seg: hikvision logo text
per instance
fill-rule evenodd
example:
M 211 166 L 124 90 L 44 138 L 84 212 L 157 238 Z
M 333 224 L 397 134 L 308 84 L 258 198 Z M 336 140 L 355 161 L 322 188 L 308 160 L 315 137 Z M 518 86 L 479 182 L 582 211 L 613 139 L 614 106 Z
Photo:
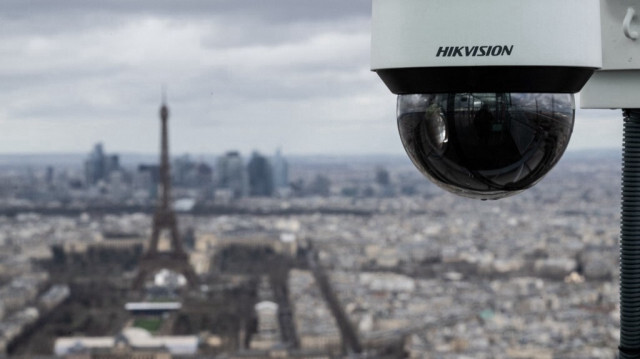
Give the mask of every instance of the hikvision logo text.
M 502 56 L 510 56 L 513 50 L 513 45 L 500 45 L 496 46 L 457 46 L 439 47 L 437 51 L 436 57 L 472 57 L 495 56 L 493 57 Z

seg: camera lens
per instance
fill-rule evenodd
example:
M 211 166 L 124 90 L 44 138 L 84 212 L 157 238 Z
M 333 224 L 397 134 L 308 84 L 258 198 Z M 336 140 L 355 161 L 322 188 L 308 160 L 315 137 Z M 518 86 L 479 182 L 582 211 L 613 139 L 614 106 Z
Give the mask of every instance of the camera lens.
M 462 196 L 480 199 L 498 199 L 518 193 L 534 185 L 558 162 L 567 147 L 573 128 L 575 108 L 573 94 L 508 93 L 454 93 L 450 94 L 411 94 L 398 96 L 397 117 L 400 136 L 406 151 L 417 168 L 427 177 L 443 189 Z

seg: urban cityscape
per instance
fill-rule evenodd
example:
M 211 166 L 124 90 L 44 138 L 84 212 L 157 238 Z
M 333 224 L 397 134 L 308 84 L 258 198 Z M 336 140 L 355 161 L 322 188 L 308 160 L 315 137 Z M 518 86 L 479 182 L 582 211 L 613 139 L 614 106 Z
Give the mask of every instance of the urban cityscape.
M 637 8 L 612 1 L 459 2 L 408 0 L 151 1 L 0 0 L 0 359 L 268 359 L 612 359 L 638 355 L 640 246 L 636 245 L 640 155 L 640 117 L 633 94 L 638 63 Z M 504 12 L 506 21 L 486 23 Z
M 270 157 L 255 151 L 246 158 L 236 150 L 217 156 L 167 156 L 168 183 L 163 183 L 163 161 L 147 156 L 137 164 L 97 143 L 88 154 L 80 156 L 3 157 L 0 175 L 0 239 L 1 251 L 0 328 L 2 353 L 10 357 L 135 358 L 205 357 L 214 358 L 614 358 L 619 334 L 617 275 L 620 176 L 619 153 L 612 151 L 570 153 L 541 184 L 515 197 L 498 201 L 474 201 L 447 194 L 425 180 L 406 158 L 397 156 L 287 157 L 280 148 Z M 169 211 L 177 220 L 168 224 L 157 218 L 165 187 L 172 191 Z M 153 271 L 137 286 L 133 284 L 150 252 L 168 255 L 155 257 Z M 184 268 L 162 260 L 184 252 Z M 152 232 L 165 230 L 153 245 Z M 174 242 L 172 228 L 176 228 L 178 242 Z

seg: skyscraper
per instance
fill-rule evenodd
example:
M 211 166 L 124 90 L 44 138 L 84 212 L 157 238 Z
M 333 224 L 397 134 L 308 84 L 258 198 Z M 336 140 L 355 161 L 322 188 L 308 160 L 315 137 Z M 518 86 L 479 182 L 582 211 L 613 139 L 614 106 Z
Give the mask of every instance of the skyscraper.
M 248 192 L 248 183 L 245 165 L 240 153 L 236 151 L 229 151 L 223 157 L 218 158 L 215 170 L 217 182 L 217 187 L 221 189 L 226 189 L 230 190 L 235 198 L 238 198 L 246 196 Z
M 119 159 L 119 155 L 106 155 L 103 149 L 102 143 L 97 143 L 85 163 L 85 176 L 86 184 L 90 186 L 96 184 L 100 181 L 106 181 L 110 173 L 116 171 L 120 170 Z
M 249 178 L 249 193 L 251 196 L 268 197 L 272 195 L 274 190 L 273 181 L 273 173 L 271 165 L 268 159 L 257 152 L 254 152 L 247 167 L 247 170 Z
M 172 178 L 176 187 L 181 187 L 205 189 L 209 189 L 212 185 L 213 180 L 212 176 L 213 172 L 210 166 L 204 162 L 192 160 L 190 156 L 187 154 L 177 158 L 173 161 L 172 172 Z
M 273 184 L 275 189 L 281 189 L 289 187 L 288 168 L 288 163 L 282 155 L 280 147 L 278 148 L 272 162 Z
M 102 143 L 96 143 L 93 150 L 89 155 L 89 157 L 85 163 L 85 176 L 87 185 L 93 185 L 102 180 L 106 177 L 105 173 L 106 161 L 103 149 Z

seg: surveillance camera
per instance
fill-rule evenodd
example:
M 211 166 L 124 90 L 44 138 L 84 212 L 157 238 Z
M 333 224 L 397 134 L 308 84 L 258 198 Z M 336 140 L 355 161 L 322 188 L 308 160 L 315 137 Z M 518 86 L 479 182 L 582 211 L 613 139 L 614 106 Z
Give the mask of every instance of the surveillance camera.
M 534 185 L 556 164 L 567 147 L 573 127 L 575 107 L 573 93 L 578 92 L 594 72 L 602 65 L 599 28 L 600 6 L 598 0 L 482 0 L 373 0 L 372 35 L 372 68 L 393 93 L 398 95 L 397 118 L 401 140 L 411 160 L 424 175 L 446 190 L 467 197 L 485 199 L 498 199 L 518 193 Z

